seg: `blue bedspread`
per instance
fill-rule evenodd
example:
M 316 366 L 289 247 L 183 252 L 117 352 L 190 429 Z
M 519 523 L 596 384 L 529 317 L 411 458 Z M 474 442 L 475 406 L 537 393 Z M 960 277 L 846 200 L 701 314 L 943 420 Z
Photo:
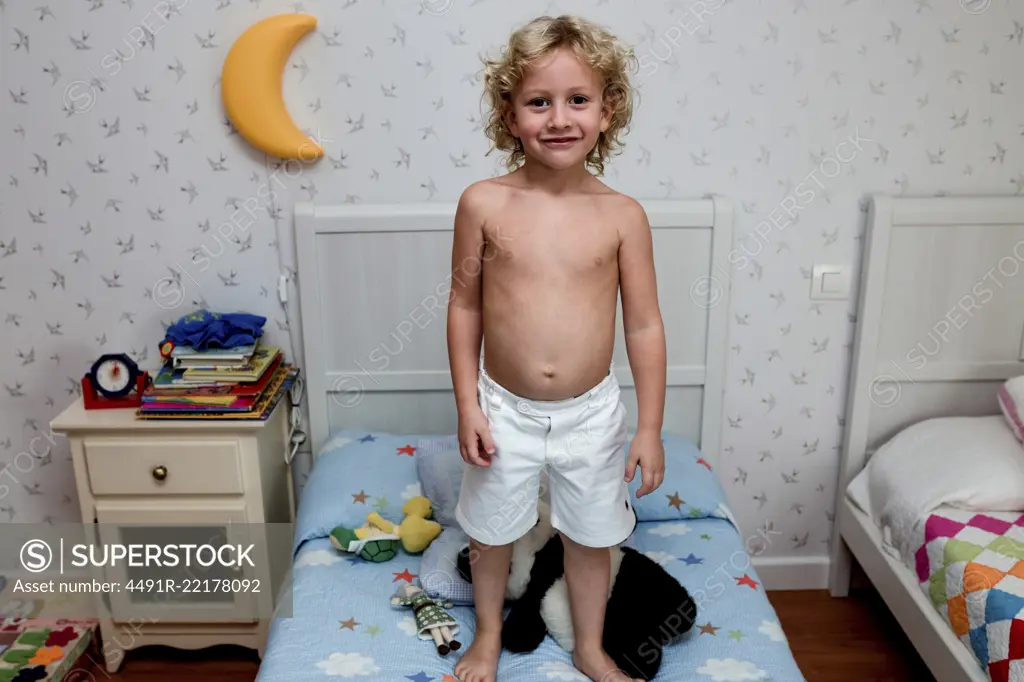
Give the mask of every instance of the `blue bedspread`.
M 390 682 L 454 682 L 453 669 L 466 647 L 441 658 L 432 642 L 418 639 L 411 609 L 390 605 L 391 596 L 403 581 L 420 581 L 422 558 L 402 552 L 388 562 L 376 564 L 336 551 L 327 538 L 334 526 L 358 527 L 373 510 L 390 520 L 401 520 L 404 501 L 420 495 L 431 496 L 438 519 L 445 524 L 456 496 L 459 476 L 439 475 L 445 461 L 462 466 L 453 438 L 344 431 L 336 432 L 323 447 L 303 492 L 296 521 L 290 617 L 273 621 L 257 682 L 303 682 L 344 679 Z M 720 682 L 800 682 L 804 680 L 793 658 L 777 618 L 754 569 L 712 468 L 692 442 L 664 433 L 667 468 L 662 490 L 634 501 L 638 523 L 629 544 L 660 563 L 688 589 L 698 606 L 697 625 L 680 641 L 666 647 L 658 680 Z M 549 637 L 531 654 L 502 653 L 497 682 L 568 682 L 587 679 L 573 669 L 570 656 Z M 459 625 L 458 639 L 466 646 L 472 641 L 475 620 L 471 605 L 449 609 Z
M 421 559 L 402 553 L 390 562 L 375 564 L 340 554 L 323 537 L 304 542 L 296 555 L 293 588 L 293 617 L 274 621 L 257 682 L 307 682 L 311 680 L 362 679 L 384 682 L 452 682 L 454 665 L 465 649 L 440 658 L 431 642 L 417 639 L 411 610 L 389 605 L 397 582 L 416 578 Z M 756 681 L 793 682 L 804 680 L 791 654 L 780 624 L 744 549 L 740 534 L 727 519 L 701 519 L 638 523 L 635 533 L 636 548 L 658 561 L 690 591 L 699 607 L 698 624 L 682 641 L 667 647 L 658 680 L 706 680 L 712 682 Z M 587 680 L 572 668 L 570 657 L 548 636 L 538 650 L 530 654 L 501 653 L 498 682 L 538 682 Z M 474 620 L 471 606 L 450 609 L 461 626 L 457 638 L 466 644 L 472 639 Z

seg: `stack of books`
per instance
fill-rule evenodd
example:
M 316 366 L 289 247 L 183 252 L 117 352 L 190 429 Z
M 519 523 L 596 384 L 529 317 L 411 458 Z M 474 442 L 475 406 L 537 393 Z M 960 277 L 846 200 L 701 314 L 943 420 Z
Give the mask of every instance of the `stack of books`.
M 200 351 L 186 347 L 176 347 L 142 398 L 142 405 L 136 412 L 137 417 L 149 419 L 267 419 L 280 399 L 290 389 L 298 370 L 284 361 L 280 347 L 258 344 L 228 349 L 217 348 Z

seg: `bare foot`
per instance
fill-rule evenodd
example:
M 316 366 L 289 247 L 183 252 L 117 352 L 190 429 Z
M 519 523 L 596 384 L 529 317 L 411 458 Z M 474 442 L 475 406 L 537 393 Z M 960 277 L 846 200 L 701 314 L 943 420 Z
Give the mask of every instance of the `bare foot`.
M 581 672 L 595 682 L 645 682 L 632 678 L 619 668 L 603 649 L 599 649 L 593 652 L 582 652 L 577 648 L 573 653 L 572 657 L 575 667 Z
M 495 682 L 498 660 L 501 650 L 501 631 L 477 630 L 472 641 L 456 665 L 454 671 L 457 678 L 460 682 Z

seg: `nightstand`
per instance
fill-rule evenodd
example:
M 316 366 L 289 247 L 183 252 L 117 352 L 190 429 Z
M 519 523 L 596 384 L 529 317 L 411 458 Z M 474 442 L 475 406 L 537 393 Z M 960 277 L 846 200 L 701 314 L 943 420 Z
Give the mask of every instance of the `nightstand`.
M 265 524 L 291 524 L 294 520 L 291 473 L 284 459 L 289 438 L 288 401 L 282 400 L 267 421 L 229 420 L 136 420 L 134 409 L 85 410 L 81 397 L 51 422 L 51 430 L 68 436 L 83 522 L 99 524 L 99 544 L 185 543 L 182 533 L 193 533 L 196 544 L 209 543 L 216 535 L 220 545 L 244 534 L 267 532 Z M 154 643 L 193 650 L 219 644 L 235 644 L 255 649 L 262 655 L 276 598 L 290 566 L 290 546 L 259 541 L 267 557 L 241 569 L 213 567 L 234 578 L 260 581 L 260 592 L 207 591 L 183 595 L 122 591 L 102 597 L 100 632 L 107 671 L 113 673 L 122 665 L 125 651 Z M 103 579 L 124 585 L 140 577 L 139 570 L 123 562 L 102 568 Z M 161 531 L 167 539 L 167 526 L 173 526 L 173 540 L 160 540 Z M 276 531 L 290 530 L 290 526 L 274 525 Z M 266 552 L 267 546 L 284 551 Z

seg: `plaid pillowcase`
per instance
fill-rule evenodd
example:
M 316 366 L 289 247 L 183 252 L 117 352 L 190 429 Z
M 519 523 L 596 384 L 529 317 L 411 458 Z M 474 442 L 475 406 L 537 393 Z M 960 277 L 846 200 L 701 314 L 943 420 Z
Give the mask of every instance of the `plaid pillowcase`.
M 455 515 L 465 464 L 459 451 L 458 436 L 423 437 L 418 439 L 416 464 L 423 495 L 431 501 L 434 519 L 446 527 L 458 527 Z
M 474 604 L 472 584 L 463 579 L 457 569 L 457 558 L 462 548 L 468 545 L 470 537 L 457 525 L 445 526 L 440 536 L 429 545 L 422 555 L 419 578 L 422 587 L 431 598 L 450 601 L 456 605 L 470 605 Z

